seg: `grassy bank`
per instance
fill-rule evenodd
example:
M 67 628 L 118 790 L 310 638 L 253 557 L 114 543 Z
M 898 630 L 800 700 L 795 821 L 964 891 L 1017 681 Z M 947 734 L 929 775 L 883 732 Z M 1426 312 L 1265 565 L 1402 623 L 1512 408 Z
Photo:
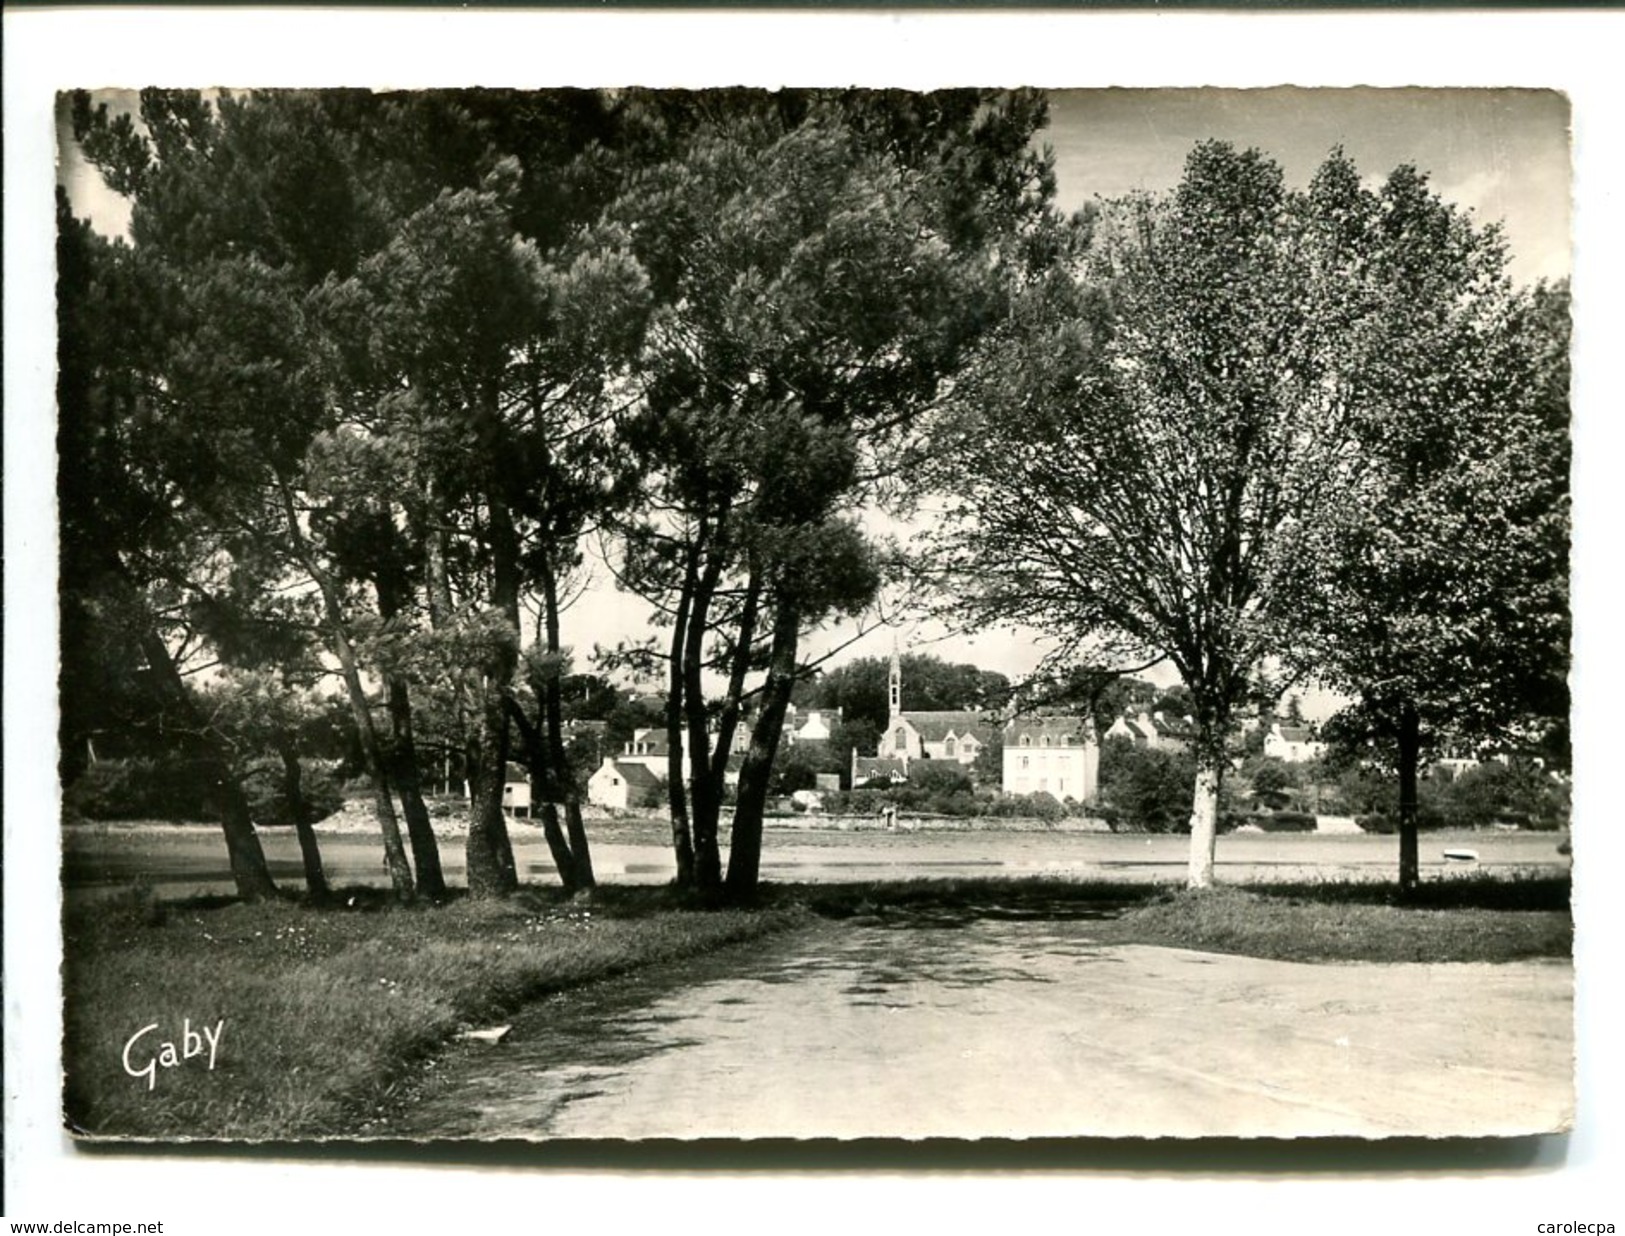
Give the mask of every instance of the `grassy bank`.
M 1342 887 L 1322 889 L 1254 889 L 1222 888 L 1161 894 L 1104 925 L 1099 937 L 1102 942 L 1160 945 L 1300 962 L 1505 962 L 1543 958 L 1568 960 L 1572 955 L 1572 919 L 1567 909 L 1471 905 L 1430 906 L 1424 901 L 1396 903 L 1350 897 Z
M 1306 962 L 1495 962 L 1572 956 L 1572 920 L 1567 877 L 1464 877 L 1430 881 L 1406 895 L 1392 885 L 1363 881 L 1218 887 L 1198 892 L 1118 883 L 1036 879 L 931 880 L 834 886 L 780 886 L 771 896 L 784 901 L 799 901 L 826 917 L 898 919 L 949 925 L 979 917 L 1097 920 L 1090 933 L 1103 943 L 1159 945 Z
M 70 900 L 65 946 L 67 1115 L 72 1126 L 93 1134 L 146 1138 L 298 1139 L 354 1135 L 457 1030 L 501 1022 L 526 1000 L 645 966 L 697 955 L 813 921 L 951 926 L 985 918 L 1088 921 L 1087 934 L 1102 944 L 1161 945 L 1295 961 L 1376 962 L 1499 962 L 1573 955 L 1566 877 L 1433 880 L 1403 899 L 1391 886 L 1368 882 L 1223 887 L 1196 893 L 1142 885 L 1035 878 L 915 880 L 885 883 L 764 886 L 758 909 L 705 913 L 685 909 L 665 887 L 606 886 L 589 909 L 553 890 L 530 888 L 507 902 L 398 908 L 379 892 L 359 892 L 333 909 L 317 910 L 290 901 L 250 907 L 232 903 L 159 905 L 150 897 Z M 122 1057 L 133 1034 L 156 1024 L 134 1047 L 130 1064 L 139 1071 L 173 1041 L 178 1060 L 147 1078 L 127 1075 Z M 204 1036 L 219 1027 L 214 1070 Z M 186 1059 L 188 1027 L 198 1054 Z
M 460 901 L 441 907 L 394 908 L 375 894 L 361 893 L 333 910 L 315 910 L 296 903 L 162 907 L 140 895 L 69 908 L 64 949 L 66 1113 L 70 1126 L 89 1133 L 124 1137 L 274 1139 L 344 1136 L 383 1103 L 407 1071 L 462 1028 L 492 1024 L 530 998 L 629 970 L 750 940 L 803 921 L 796 909 L 704 914 L 677 908 L 663 890 L 608 890 L 589 910 L 548 891 L 531 889 L 500 905 Z M 173 1041 L 178 1064 L 153 1069 L 152 1082 L 126 1074 L 123 1056 L 131 1036 L 157 1022 L 131 1049 L 131 1066 L 139 1071 Z M 212 1072 L 205 1036 L 223 1018 Z

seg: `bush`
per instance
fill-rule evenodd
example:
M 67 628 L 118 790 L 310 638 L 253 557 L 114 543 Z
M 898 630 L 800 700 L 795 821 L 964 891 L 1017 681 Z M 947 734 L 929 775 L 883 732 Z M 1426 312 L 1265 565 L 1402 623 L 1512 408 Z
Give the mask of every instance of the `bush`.
M 205 821 L 219 818 L 220 802 L 217 782 L 205 762 L 171 757 L 151 757 L 99 762 L 88 766 L 63 793 L 66 813 L 93 820 L 152 819 L 179 821 Z
M 1274 758 L 1262 758 L 1253 763 L 1250 774 L 1251 794 L 1255 801 L 1270 810 L 1281 811 L 1292 801 L 1299 786 L 1295 772 L 1281 760 Z
M 1369 833 L 1389 835 L 1397 832 L 1397 824 L 1393 817 L 1385 814 L 1376 813 L 1355 816 L 1355 822 L 1362 831 Z
M 1266 832 L 1274 833 L 1287 832 L 1310 832 L 1315 830 L 1317 825 L 1316 817 L 1310 813 L 1287 811 L 1277 811 L 1272 813 L 1264 813 L 1254 817 L 1254 821 Z
M 828 811 L 839 814 L 862 815 L 877 815 L 882 811 L 888 800 L 887 795 L 883 790 L 861 788 L 825 797 Z
M 1100 777 L 1103 799 L 1115 814 L 1114 831 L 1174 832 L 1187 830 L 1192 807 L 1195 766 L 1190 756 L 1181 753 L 1137 748 L 1123 740 L 1107 741 L 1102 750 Z
M 965 789 L 949 793 L 939 793 L 928 796 L 923 809 L 928 813 L 948 816 L 971 817 L 980 814 L 983 805 L 970 790 Z
M 1547 776 L 1538 766 L 1527 760 L 1513 760 L 1508 763 L 1490 762 L 1465 770 L 1450 783 L 1441 796 L 1446 814 L 1459 826 L 1482 827 L 1495 823 L 1509 823 L 1528 828 L 1557 828 L 1569 818 L 1568 789 Z
M 1026 795 L 1004 795 L 986 802 L 982 806 L 983 814 L 993 818 L 1035 818 L 1048 822 L 1054 822 L 1065 818 L 1068 814 L 1067 808 L 1049 792 L 1040 791 Z
M 908 789 L 928 794 L 951 795 L 962 793 L 969 795 L 973 790 L 973 783 L 961 764 L 950 761 L 933 761 L 919 760 L 912 763 L 909 769 Z
M 281 759 L 268 757 L 250 762 L 243 779 L 243 789 L 248 800 L 250 815 L 256 826 L 268 827 L 291 826 L 297 823 L 285 793 L 285 773 Z M 316 823 L 339 810 L 345 800 L 342 790 L 325 769 L 301 762 L 301 790 L 308 823 Z

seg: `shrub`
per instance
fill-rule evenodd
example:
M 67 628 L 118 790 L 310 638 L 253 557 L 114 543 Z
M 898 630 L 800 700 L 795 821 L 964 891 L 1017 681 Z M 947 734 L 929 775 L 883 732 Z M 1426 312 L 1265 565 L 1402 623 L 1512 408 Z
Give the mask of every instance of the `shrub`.
M 1283 810 L 1294 797 L 1299 784 L 1295 772 L 1282 761 L 1275 758 L 1263 758 L 1253 764 L 1250 777 L 1252 797 L 1261 805 L 1275 811 Z
M 126 819 L 157 819 L 177 821 L 204 821 L 219 817 L 218 785 L 205 762 L 165 756 L 103 761 L 88 766 L 64 791 L 64 807 L 68 814 L 95 820 Z
M 1361 830 L 1368 833 L 1383 834 L 1394 834 L 1397 830 L 1397 824 L 1393 817 L 1379 813 L 1356 815 L 1355 822 Z
M 922 760 L 912 762 L 909 769 L 908 788 L 927 794 L 953 795 L 960 793 L 970 794 L 973 790 L 973 783 L 962 766 L 953 761 L 929 761 Z
M 1265 832 L 1313 832 L 1317 826 L 1316 817 L 1310 813 L 1287 811 L 1277 811 L 1272 813 L 1265 813 L 1255 817 L 1255 821 Z
M 979 815 L 983 805 L 968 788 L 948 793 L 937 793 L 927 797 L 924 809 L 929 813 L 949 816 L 968 817 Z
M 251 819 L 258 826 L 293 826 L 296 822 L 285 792 L 285 773 L 281 759 L 268 757 L 250 762 L 243 779 L 243 788 L 248 801 Z M 344 804 L 343 791 L 325 769 L 301 762 L 301 790 L 308 823 L 315 823 L 333 814 Z
M 1117 818 L 1114 829 L 1124 831 L 1170 832 L 1187 830 L 1193 797 L 1194 761 L 1187 754 L 1137 748 L 1123 740 L 1111 740 L 1104 745 L 1101 758 L 1100 779 L 1104 801 L 1115 810 Z
M 1507 763 L 1489 762 L 1463 771 L 1447 786 L 1441 796 L 1445 813 L 1459 826 L 1481 827 L 1500 822 L 1517 824 L 1521 827 L 1556 828 L 1569 817 L 1568 789 L 1547 776 L 1542 769 L 1528 760 L 1516 759 Z
M 860 788 L 825 797 L 828 810 L 840 814 L 865 815 L 878 815 L 887 803 L 887 794 L 882 790 Z
M 1067 817 L 1067 808 L 1050 793 L 1040 791 L 1025 795 L 1005 795 L 985 803 L 983 807 L 983 813 L 992 818 L 1036 818 L 1051 823 Z

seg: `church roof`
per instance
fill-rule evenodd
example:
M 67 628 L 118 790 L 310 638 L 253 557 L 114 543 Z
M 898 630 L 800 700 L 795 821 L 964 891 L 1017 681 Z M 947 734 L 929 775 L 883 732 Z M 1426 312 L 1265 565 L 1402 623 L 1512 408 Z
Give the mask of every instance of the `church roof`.
M 994 725 L 986 719 L 985 714 L 975 711 L 905 711 L 901 715 L 920 735 L 923 741 L 940 742 L 951 733 L 959 737 L 972 735 L 984 743 L 994 732 Z

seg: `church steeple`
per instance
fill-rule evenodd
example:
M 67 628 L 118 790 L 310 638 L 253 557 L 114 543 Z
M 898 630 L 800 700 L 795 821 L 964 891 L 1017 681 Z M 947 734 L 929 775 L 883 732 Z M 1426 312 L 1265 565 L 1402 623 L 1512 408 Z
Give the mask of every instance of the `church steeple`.
M 901 662 L 897 643 L 894 639 L 889 676 L 889 727 L 895 726 L 901 714 Z

